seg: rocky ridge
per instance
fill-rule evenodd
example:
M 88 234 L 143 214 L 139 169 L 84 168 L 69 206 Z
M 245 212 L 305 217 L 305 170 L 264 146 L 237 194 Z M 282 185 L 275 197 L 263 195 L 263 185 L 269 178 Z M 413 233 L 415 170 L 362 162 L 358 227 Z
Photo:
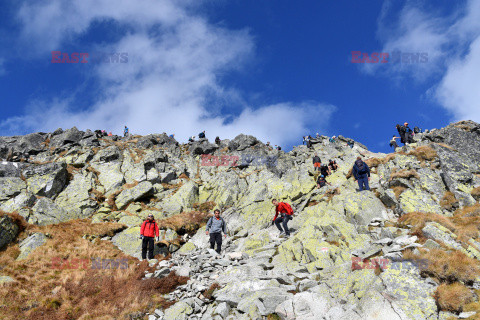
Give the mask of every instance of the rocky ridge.
M 274 315 L 282 319 L 443 319 L 475 316 L 475 311 L 447 310 L 439 305 L 434 295 L 440 284 L 438 276 L 420 262 L 425 255 L 439 249 L 457 251 L 474 260 L 480 259 L 479 230 L 466 237 L 431 217 L 418 231 L 410 220 L 402 221 L 402 217 L 420 213 L 454 219 L 458 210 L 470 210 L 473 216 L 478 215 L 480 176 L 480 126 L 469 120 L 416 136 L 417 142 L 390 155 L 371 152 L 359 142 L 352 149 L 345 144 L 349 139 L 341 137 L 336 143 L 330 143 L 327 137 L 320 137 L 311 150 L 301 145 L 287 153 L 271 149 L 252 136 L 240 135 L 231 141 L 223 140 L 219 146 L 204 139 L 183 146 L 165 135 L 99 138 L 92 132 L 73 129 L 15 137 L 0 137 L 0 211 L 19 213 L 30 223 L 42 225 L 90 217 L 93 223 L 120 222 L 128 227 L 109 239 L 125 253 L 138 258 L 140 252 L 139 225 L 149 212 L 159 221 L 193 209 L 195 205 L 212 201 L 222 210 L 230 232 L 220 256 L 209 250 L 204 226 L 194 233 L 180 229 L 162 230 L 162 244 L 156 247 L 156 253 L 162 255 L 172 254 L 171 259 L 151 263 L 157 271 L 145 274 L 146 278 L 161 278 L 174 271 L 191 279 L 165 297 L 178 302 L 171 307 L 149 315 L 149 319 L 263 319 Z M 293 204 L 296 216 L 290 224 L 293 232 L 289 239 L 278 238 L 278 231 L 270 224 L 274 210 L 270 201 L 273 197 Z M 340 168 L 326 179 L 333 185 L 316 190 L 311 158 L 316 151 L 324 161 L 335 158 Z M 350 170 L 357 155 L 363 157 L 372 169 L 371 192 L 357 192 Z M 3 216 L 0 221 L 0 232 L 3 246 L 12 241 L 18 232 L 10 218 Z M 239 166 L 222 165 L 212 166 L 202 162 L 203 154 L 241 159 Z M 21 243 L 23 260 L 44 242 L 44 235 L 37 234 Z M 462 282 L 472 293 L 480 287 L 480 279 L 474 278 Z M 214 283 L 219 286 L 210 296 L 205 294 Z M 405 251 L 417 258 L 404 260 Z M 274 159 L 275 163 L 255 160 L 260 158 Z

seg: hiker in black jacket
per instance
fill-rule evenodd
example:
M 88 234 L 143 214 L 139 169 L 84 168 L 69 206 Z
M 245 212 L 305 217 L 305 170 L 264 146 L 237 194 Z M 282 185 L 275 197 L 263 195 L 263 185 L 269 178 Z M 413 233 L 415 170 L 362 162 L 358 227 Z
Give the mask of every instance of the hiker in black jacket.
M 326 177 L 331 174 L 330 170 L 328 166 L 328 165 L 325 164 L 321 166 L 320 170 L 322 175 L 324 175 Z
M 367 164 L 361 160 L 361 157 L 357 157 L 357 160 L 356 160 L 352 170 L 353 175 L 355 179 L 355 181 L 358 181 L 359 189 L 359 191 L 366 190 L 370 190 L 368 181 L 370 180 L 370 170 Z
M 410 128 L 408 123 L 406 122 L 404 123 L 405 131 L 405 142 L 408 143 L 413 143 L 413 130 Z
M 332 185 L 328 182 L 326 180 L 324 175 L 320 175 L 317 180 L 317 188 L 321 188 L 327 184 L 331 186 Z
M 321 164 L 321 160 L 317 153 L 316 152 L 314 158 L 313 156 L 313 161 L 314 171 L 320 170 Z

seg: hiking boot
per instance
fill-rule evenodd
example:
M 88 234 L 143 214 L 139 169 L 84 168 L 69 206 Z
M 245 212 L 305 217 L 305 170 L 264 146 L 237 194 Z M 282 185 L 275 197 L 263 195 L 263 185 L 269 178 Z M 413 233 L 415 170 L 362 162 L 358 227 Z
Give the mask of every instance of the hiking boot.
M 279 237 L 280 238 L 286 237 L 285 236 L 285 232 L 281 231 L 283 232 L 280 232 Z

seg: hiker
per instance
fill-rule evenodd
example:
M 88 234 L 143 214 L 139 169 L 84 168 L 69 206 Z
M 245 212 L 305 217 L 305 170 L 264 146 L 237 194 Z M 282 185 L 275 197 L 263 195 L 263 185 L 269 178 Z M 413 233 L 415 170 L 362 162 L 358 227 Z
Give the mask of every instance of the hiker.
M 314 158 L 313 156 L 313 161 L 314 171 L 319 171 L 321 166 L 321 160 L 317 153 L 316 152 Z
M 269 140 L 266 144 L 267 147 L 270 148 L 270 143 Z
M 109 131 L 108 136 L 113 136 L 112 132 L 110 132 Z
M 331 143 L 335 143 L 336 141 L 336 136 L 331 136 L 333 137 L 329 138 L 329 142 Z
M 330 170 L 332 171 L 336 171 L 338 168 L 338 163 L 337 165 L 336 160 L 329 160 L 329 164 L 328 165 Z
M 194 142 L 195 140 L 194 141 L 195 137 L 196 136 L 191 136 L 188 141 L 190 142 Z
M 357 160 L 356 160 L 352 170 L 353 175 L 355 179 L 355 181 L 358 181 L 359 189 L 359 191 L 366 190 L 370 190 L 368 181 L 370 180 L 370 170 L 368 166 L 365 162 L 361 160 L 361 157 L 357 157 Z
M 303 143 L 301 144 L 305 145 L 307 141 L 307 136 L 303 136 Z
M 215 242 L 217 245 L 216 253 L 220 254 L 222 242 L 221 232 L 222 234 L 222 230 L 226 239 L 226 224 L 224 220 L 220 215 L 220 210 L 215 208 L 214 212 L 214 216 L 209 219 L 207 223 L 206 230 L 206 235 L 210 235 L 210 248 L 213 249 L 215 248 Z
M 413 143 L 413 130 L 410 128 L 408 123 L 406 122 L 404 123 L 405 131 L 405 139 L 406 143 Z
M 275 216 L 272 222 L 272 226 L 274 223 L 280 231 L 280 235 L 282 238 L 285 234 L 287 238 L 288 237 L 290 236 L 290 232 L 288 226 L 288 221 L 293 219 L 293 210 L 289 204 L 285 202 L 279 202 L 275 199 L 272 199 L 272 204 L 276 207 L 275 212 Z M 281 223 L 283 224 L 283 230 L 282 228 Z M 280 213 L 280 217 L 278 217 L 279 215 Z
M 148 258 L 149 260 L 154 258 L 154 239 L 156 235 L 158 242 L 159 240 L 159 228 L 157 223 L 155 222 L 153 214 L 149 214 L 147 219 L 143 223 L 140 230 L 140 237 L 142 240 L 142 257 L 141 261 L 146 259 L 147 253 L 148 248 Z
M 321 174 L 325 176 L 326 177 L 332 173 L 330 171 L 328 165 L 324 164 L 322 166 L 321 164 L 320 170 Z
M 332 185 L 328 182 L 326 180 L 324 175 L 320 175 L 317 180 L 317 188 L 320 188 L 326 185 L 327 184 L 331 186 Z
M 199 136 L 200 139 L 205 138 L 205 131 L 201 131 L 203 132 L 200 132 L 198 136 Z
M 400 138 L 394 135 L 393 136 L 391 140 L 390 139 L 390 143 L 389 145 L 394 148 L 394 150 L 399 147 L 396 141 L 396 139 Z
M 347 146 L 349 146 L 351 148 L 355 147 L 354 146 L 354 142 L 355 141 L 351 140 L 347 142 Z
M 218 145 L 220 145 L 221 141 L 221 140 L 218 135 L 215 139 L 215 143 Z
M 281 150 L 281 147 L 280 146 L 276 146 L 277 151 L 278 150 Z
M 173 138 L 174 138 L 175 134 L 172 134 L 168 137 Z
M 127 137 L 129 133 L 129 130 L 127 126 L 125 126 L 124 129 L 124 137 Z
M 406 131 L 405 127 L 399 124 L 398 125 L 397 123 L 396 128 L 400 136 L 401 142 L 402 143 L 405 145 L 406 143 L 405 134 L 406 136 Z
M 321 137 L 320 136 L 318 132 L 317 131 L 316 136 L 317 139 Z
M 307 140 L 307 148 L 311 149 L 313 146 L 313 145 L 310 138 Z

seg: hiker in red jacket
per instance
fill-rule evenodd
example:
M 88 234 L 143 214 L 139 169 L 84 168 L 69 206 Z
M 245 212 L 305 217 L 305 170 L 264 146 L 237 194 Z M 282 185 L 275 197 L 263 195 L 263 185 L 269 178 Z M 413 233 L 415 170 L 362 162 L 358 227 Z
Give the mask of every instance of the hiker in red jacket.
M 290 232 L 288 226 L 288 221 L 293 219 L 293 211 L 291 207 L 288 203 L 283 202 L 279 202 L 275 199 L 272 199 L 272 204 L 276 206 L 276 209 L 275 216 L 272 222 L 272 226 L 275 223 L 280 232 L 280 237 L 283 237 L 285 234 L 287 238 L 288 237 L 290 236 Z M 283 221 L 283 230 L 281 224 Z M 278 217 L 279 215 L 280 213 L 280 217 Z
M 142 239 L 142 260 L 146 258 L 147 250 L 148 246 L 148 255 L 149 259 L 154 259 L 154 237 L 156 236 L 159 242 L 159 229 L 157 223 L 155 222 L 153 214 L 149 214 L 147 220 L 144 221 L 141 227 L 140 234 L 141 234 L 140 238 Z

